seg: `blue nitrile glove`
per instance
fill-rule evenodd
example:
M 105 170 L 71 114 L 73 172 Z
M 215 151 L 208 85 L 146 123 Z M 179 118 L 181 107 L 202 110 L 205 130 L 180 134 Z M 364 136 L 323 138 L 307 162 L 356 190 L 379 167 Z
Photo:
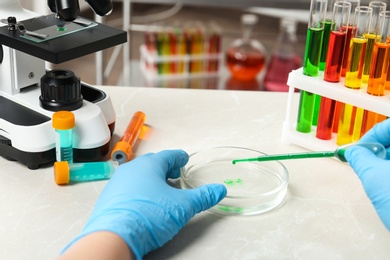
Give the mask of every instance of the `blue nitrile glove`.
M 184 190 L 172 187 L 167 182 L 167 178 L 179 178 L 181 169 L 188 161 L 188 154 L 181 150 L 167 150 L 154 154 L 146 154 L 120 166 L 113 175 L 101 194 L 91 215 L 81 234 L 70 243 L 63 251 L 83 236 L 96 231 L 111 231 L 120 236 L 128 245 L 139 260 L 147 253 L 163 245 L 179 232 L 182 227 L 196 214 L 213 206 L 226 196 L 226 188 L 221 184 L 212 184 L 193 189 Z
M 354 146 L 347 149 L 345 153 L 345 157 L 360 179 L 367 194 L 375 208 L 380 218 L 389 231 L 390 229 L 390 162 L 389 158 L 390 136 L 390 120 L 388 119 L 383 122 L 376 124 L 373 128 L 364 135 L 359 142 L 373 142 L 380 143 L 386 147 L 387 152 L 386 159 L 382 159 L 375 156 L 372 152 L 365 148 L 360 146 Z

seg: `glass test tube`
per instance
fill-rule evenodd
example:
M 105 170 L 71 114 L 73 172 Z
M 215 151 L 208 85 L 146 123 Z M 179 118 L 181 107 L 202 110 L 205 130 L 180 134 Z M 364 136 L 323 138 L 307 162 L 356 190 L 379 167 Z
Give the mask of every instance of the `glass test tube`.
M 385 84 L 387 76 L 389 63 L 390 53 L 390 44 L 388 40 L 390 36 L 390 11 L 384 11 L 379 14 L 378 31 L 379 32 L 376 38 L 377 41 L 375 42 L 372 54 L 371 65 L 370 72 L 368 80 L 367 93 L 376 96 L 383 96 L 385 91 Z M 362 136 L 376 124 L 386 119 L 386 116 L 376 113 L 372 111 L 364 110 L 363 114 L 361 130 L 360 136 Z
M 355 21 L 353 25 L 356 29 L 351 39 L 347 62 L 348 63 L 346 72 L 344 85 L 349 88 L 356 89 L 360 89 L 362 85 L 362 77 L 366 46 L 368 41 L 365 37 L 368 33 L 372 15 L 372 8 L 366 6 L 362 6 L 355 9 Z
M 388 40 L 390 36 L 390 11 L 386 11 L 379 14 L 379 22 L 380 26 L 379 31 L 381 36 L 380 40 L 375 43 L 372 55 L 371 66 L 367 89 L 367 93 L 376 96 L 383 96 L 385 89 L 385 84 L 387 73 L 389 54 L 390 44 Z
M 348 57 L 351 39 L 356 29 L 356 26 L 352 22 L 356 20 L 355 13 L 354 13 L 356 8 L 360 6 L 360 0 L 347 0 L 347 2 L 351 3 L 351 9 L 350 13 L 348 29 L 346 30 L 347 32 L 343 58 L 342 62 L 341 73 L 341 77 L 345 77 L 346 72 L 348 64 Z M 341 107 L 345 104 L 344 103 L 337 101 L 336 104 L 335 114 L 334 119 L 333 128 L 333 132 L 336 133 L 338 132 L 338 126 Z
M 372 14 L 372 8 L 365 6 L 362 6 L 355 8 L 355 21 L 352 25 L 357 27 L 351 39 L 348 58 L 348 62 L 344 85 L 349 88 L 354 89 L 360 89 L 362 85 L 362 78 L 363 66 L 367 41 L 367 38 L 364 37 L 368 32 Z M 360 139 L 361 126 L 363 114 L 363 109 L 355 107 L 349 104 L 342 104 L 342 105 L 338 122 L 337 138 L 336 143 L 338 145 L 342 145 L 350 143 L 354 140 Z
M 328 45 L 330 33 L 333 27 L 333 23 L 332 19 L 333 15 L 333 10 L 334 0 L 328 0 L 327 4 L 327 8 L 325 18 L 326 19 L 322 21 L 324 28 L 322 45 L 320 58 L 319 69 L 320 71 L 324 71 L 326 62 L 326 58 L 328 49 Z
M 371 111 L 365 110 L 364 109 L 362 120 L 361 132 L 360 136 L 362 136 L 376 124 L 385 120 L 387 117 L 381 114 L 376 113 Z
M 355 19 L 355 9 L 360 6 L 360 0 L 346 0 L 347 3 L 348 1 L 351 5 L 349 21 L 347 32 L 346 39 L 346 43 L 344 51 L 343 62 L 342 60 L 341 77 L 345 77 L 347 67 L 348 63 L 348 58 L 350 43 L 353 34 L 355 33 L 356 27 L 353 23 L 354 23 Z
M 307 32 L 305 52 L 304 56 L 303 69 L 303 74 L 310 76 L 317 76 L 319 69 L 319 62 L 321 51 L 323 37 L 324 27 L 324 22 L 326 13 L 327 1 L 325 0 L 311 0 L 310 13 Z
M 319 68 L 320 72 L 325 70 L 326 58 L 328 50 L 328 46 L 330 33 L 334 25 L 332 18 L 333 16 L 333 12 L 334 0 L 328 0 L 327 3 L 326 13 L 325 16 L 325 20 L 321 21 L 323 24 L 324 29 L 323 33 L 323 37 L 321 49 Z M 320 107 L 321 96 L 315 93 L 314 107 L 312 124 L 313 126 L 317 126 Z
M 109 179 L 119 165 L 119 163 L 115 161 L 94 162 L 76 163 L 71 164 L 66 161 L 59 162 L 54 162 L 54 176 L 56 184 L 61 185 L 72 183 L 93 181 Z
M 324 23 L 320 22 L 325 20 L 327 0 L 311 0 L 310 13 L 307 34 L 305 51 L 303 65 L 303 74 L 309 76 L 318 76 L 319 68 L 319 63 L 321 51 L 324 27 Z M 301 90 L 300 93 L 300 99 L 297 123 L 296 130 L 300 132 L 307 133 L 311 132 L 313 117 L 315 99 L 316 95 L 307 91 Z
M 73 113 L 69 111 L 58 111 L 53 114 L 52 119 L 52 125 L 55 130 L 56 134 L 55 138 L 56 142 L 55 141 L 56 147 L 56 161 L 67 161 L 72 164 L 73 160 L 73 129 L 75 126 L 75 118 Z
M 387 5 L 385 2 L 379 1 L 373 1 L 369 3 L 369 7 L 372 8 L 372 15 L 371 22 L 369 27 L 369 31 L 365 36 L 366 39 L 367 37 L 367 43 L 365 56 L 364 61 L 362 78 L 362 82 L 366 84 L 368 81 L 371 67 L 373 48 L 374 50 L 374 45 L 376 41 L 380 40 L 381 36 L 379 32 L 379 14 L 382 12 L 386 11 Z
M 346 42 L 346 38 L 348 31 L 350 28 L 349 24 L 349 20 L 351 4 L 348 2 L 337 1 L 339 2 L 335 2 L 334 7 L 333 18 L 334 26 L 333 30 L 331 30 L 329 38 L 327 59 L 324 74 L 324 80 L 330 82 L 340 82 L 342 64 Z
M 333 19 L 334 27 L 330 34 L 326 64 L 324 74 L 324 81 L 335 82 L 340 81 L 342 61 L 349 21 L 351 4 L 348 2 L 337 1 L 334 5 Z M 316 135 L 317 138 L 325 140 L 330 140 L 332 136 L 334 120 L 336 105 L 336 101 L 325 97 L 321 97 L 320 107 L 317 126 Z

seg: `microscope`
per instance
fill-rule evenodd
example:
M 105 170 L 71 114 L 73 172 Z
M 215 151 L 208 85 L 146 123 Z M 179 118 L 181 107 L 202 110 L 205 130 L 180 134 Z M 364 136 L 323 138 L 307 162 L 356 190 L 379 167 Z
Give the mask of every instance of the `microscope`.
M 109 143 L 115 127 L 115 112 L 108 94 L 81 81 L 74 72 L 64 69 L 49 70 L 45 66 L 45 61 L 57 64 L 127 42 L 127 35 L 125 31 L 114 28 L 80 17 L 80 9 L 78 0 L 48 0 L 48 8 L 54 13 L 47 15 L 40 15 L 22 8 L 16 0 L 0 0 L 0 155 L 4 158 L 22 163 L 30 169 L 37 169 L 43 165 L 49 165 L 55 161 L 55 133 L 53 129 L 51 119 L 54 112 L 61 110 L 67 110 L 74 113 L 76 121 L 74 132 L 73 153 L 75 162 L 99 161 L 105 158 L 109 151 Z M 85 0 L 95 13 L 102 16 L 112 13 L 112 2 L 108 0 Z

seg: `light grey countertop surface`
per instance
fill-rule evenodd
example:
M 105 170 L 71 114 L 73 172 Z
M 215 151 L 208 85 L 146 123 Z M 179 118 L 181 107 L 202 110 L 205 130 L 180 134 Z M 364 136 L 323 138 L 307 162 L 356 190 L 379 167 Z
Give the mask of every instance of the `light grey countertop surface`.
M 144 259 L 390 259 L 390 234 L 381 222 L 366 195 L 359 180 L 349 165 L 333 159 L 312 159 L 284 161 L 290 176 L 287 198 L 282 206 L 268 213 L 254 216 L 222 217 L 206 212 L 200 213 L 189 222 L 179 234 L 161 248 L 147 255 Z M 281 144 L 282 127 L 286 111 L 287 93 L 211 90 L 122 87 L 99 87 L 110 95 L 116 112 L 116 128 L 112 140 L 112 144 L 119 140 L 134 112 L 142 111 L 146 114 L 148 130 L 136 147 L 136 156 L 165 149 L 183 149 L 190 153 L 205 148 L 224 145 L 240 146 L 256 149 L 268 154 L 307 151 L 299 146 Z M 84 183 L 59 187 L 54 183 L 52 166 L 31 171 L 21 164 L 0 158 L 0 259 L 54 259 L 65 245 L 82 230 L 106 181 Z

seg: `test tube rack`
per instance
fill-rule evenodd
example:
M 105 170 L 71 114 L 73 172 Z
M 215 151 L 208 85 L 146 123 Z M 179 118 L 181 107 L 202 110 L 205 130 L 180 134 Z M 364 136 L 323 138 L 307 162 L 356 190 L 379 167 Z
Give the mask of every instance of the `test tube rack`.
M 223 65 L 223 57 L 222 53 L 210 53 L 190 55 L 158 55 L 156 51 L 149 51 L 143 43 L 140 47 L 140 67 L 148 86 L 155 86 L 159 84 L 170 83 L 177 83 L 177 85 L 183 84 L 187 81 L 195 80 L 202 81 L 209 81 L 218 80 L 221 72 L 221 68 Z M 183 64 L 184 68 L 180 71 L 159 73 L 157 67 L 166 64 Z M 195 72 L 191 72 L 190 67 L 190 62 L 197 62 L 201 63 L 201 70 Z M 219 63 L 217 69 L 213 71 L 209 71 L 207 65 L 211 62 Z
M 315 137 L 316 129 L 313 125 L 311 133 L 303 133 L 296 131 L 297 112 L 299 104 L 299 101 L 293 97 L 299 94 L 293 92 L 296 89 L 304 90 L 312 93 L 361 108 L 390 117 L 390 91 L 385 91 L 385 96 L 375 96 L 371 95 L 366 92 L 366 86 L 364 86 L 360 89 L 350 89 L 344 86 L 344 79 L 343 77 L 339 83 L 331 83 L 323 80 L 323 74 L 321 71 L 317 77 L 304 76 L 302 68 L 290 72 L 287 83 L 289 90 L 287 102 L 286 116 L 283 124 L 282 135 L 282 143 L 287 144 L 294 144 L 310 150 L 334 150 L 337 148 L 336 141 L 337 136 L 334 132 L 331 140 L 323 140 Z

